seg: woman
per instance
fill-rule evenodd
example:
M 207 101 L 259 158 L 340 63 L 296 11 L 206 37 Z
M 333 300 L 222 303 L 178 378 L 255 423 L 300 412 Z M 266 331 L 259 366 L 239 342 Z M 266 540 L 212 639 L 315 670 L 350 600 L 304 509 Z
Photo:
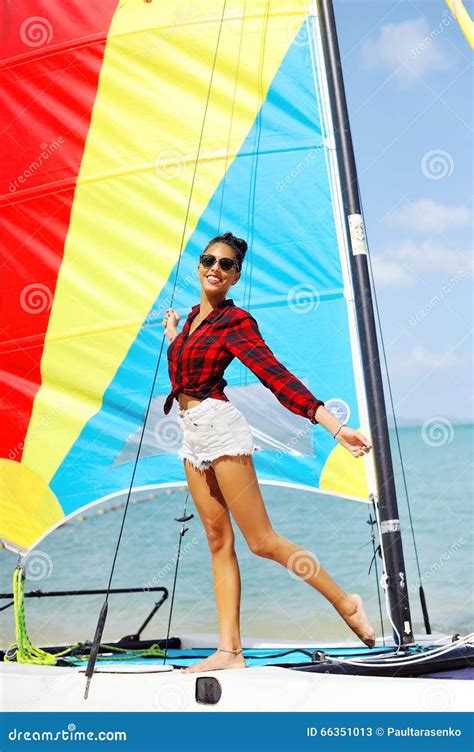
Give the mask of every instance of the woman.
M 223 392 L 226 382 L 223 377 L 224 370 L 235 356 L 247 365 L 287 409 L 323 426 L 356 458 L 370 451 L 371 445 L 363 435 L 343 424 L 324 407 L 324 402 L 318 399 L 277 360 L 262 338 L 255 318 L 225 297 L 229 289 L 238 282 L 248 244 L 229 232 L 211 239 L 200 258 L 197 270 L 201 286 L 201 303 L 193 306 L 181 332 L 177 331 L 180 316 L 169 308 L 162 322 L 169 340 L 168 361 L 172 389 L 165 402 L 164 411 L 168 413 L 175 398 L 179 402 L 178 414 L 182 435 L 182 446 L 179 454 L 183 461 L 189 489 L 206 532 L 212 559 L 212 568 L 220 636 L 218 650 L 202 661 L 181 671 L 186 673 L 219 669 L 245 667 L 240 638 L 240 603 L 241 585 L 230 511 L 252 553 L 274 560 L 297 574 L 298 557 L 309 558 L 313 565 L 309 577 L 305 571 L 305 581 L 328 599 L 355 634 L 370 648 L 375 644 L 375 635 L 366 615 L 360 595 L 345 593 L 311 555 L 274 531 L 267 513 L 256 476 L 252 455 L 257 449 L 245 417 L 228 400 Z

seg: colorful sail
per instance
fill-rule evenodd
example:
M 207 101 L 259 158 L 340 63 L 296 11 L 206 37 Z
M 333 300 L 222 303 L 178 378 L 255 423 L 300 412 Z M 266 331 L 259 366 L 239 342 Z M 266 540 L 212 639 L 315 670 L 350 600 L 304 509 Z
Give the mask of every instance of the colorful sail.
M 1 71 L 6 106 L 2 112 L 4 138 L 7 144 L 2 181 L 5 286 L 2 382 L 2 434 L 0 535 L 8 547 L 24 553 L 79 509 L 128 492 L 163 336 L 162 317 L 171 304 L 184 318 L 198 300 L 197 258 L 210 237 L 228 230 L 248 240 L 249 248 L 241 279 L 231 292 L 235 303 L 255 314 L 265 340 L 280 360 L 341 419 L 368 435 L 364 390 L 334 148 L 316 19 L 306 15 L 305 1 L 234 0 L 226 3 L 160 0 L 105 0 L 95 6 L 56 6 L 53 19 L 39 0 L 20 0 L 10 7 Z M 259 481 L 365 501 L 373 485 L 372 457 L 356 460 L 323 428 L 287 411 L 247 368 L 235 360 L 226 372 L 228 397 L 244 412 L 263 451 L 254 456 Z M 134 490 L 186 484 L 183 467 L 178 457 L 179 431 L 175 408 L 165 417 L 162 407 L 170 387 L 164 345 L 133 486 Z
M 457 21 L 461 30 L 472 49 L 474 49 L 474 22 L 471 18 L 462 1 L 463 0 L 445 0 L 450 10 L 452 15 Z

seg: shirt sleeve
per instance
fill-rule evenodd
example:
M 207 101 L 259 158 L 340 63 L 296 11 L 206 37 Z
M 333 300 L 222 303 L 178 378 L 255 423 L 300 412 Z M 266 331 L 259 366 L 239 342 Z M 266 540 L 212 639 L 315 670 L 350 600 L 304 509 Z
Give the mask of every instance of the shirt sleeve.
M 321 400 L 317 398 L 281 363 L 277 359 L 262 337 L 256 319 L 248 312 L 245 318 L 240 318 L 231 323 L 226 338 L 226 348 L 254 373 L 265 386 L 270 389 L 279 401 L 290 411 L 308 418 L 314 424 L 318 423 L 315 414 L 319 406 L 326 404 Z

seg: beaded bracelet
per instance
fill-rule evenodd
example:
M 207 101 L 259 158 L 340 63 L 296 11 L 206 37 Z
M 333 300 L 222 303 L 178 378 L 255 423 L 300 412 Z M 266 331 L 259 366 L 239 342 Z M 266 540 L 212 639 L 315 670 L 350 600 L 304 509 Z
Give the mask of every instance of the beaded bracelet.
M 333 436 L 333 438 L 337 438 L 336 437 L 338 433 L 341 429 L 341 428 L 347 424 L 343 423 L 342 423 L 337 430 Z

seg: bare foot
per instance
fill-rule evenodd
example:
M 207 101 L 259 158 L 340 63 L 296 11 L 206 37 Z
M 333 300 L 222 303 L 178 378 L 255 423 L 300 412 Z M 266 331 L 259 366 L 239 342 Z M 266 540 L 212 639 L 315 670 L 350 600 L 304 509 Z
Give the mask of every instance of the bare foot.
M 375 646 L 375 633 L 369 621 L 363 606 L 362 598 L 357 594 L 352 594 L 348 597 L 354 602 L 350 609 L 343 612 L 339 611 L 340 614 L 352 630 L 361 640 L 367 647 L 372 648 Z
M 242 653 L 237 654 L 220 651 L 216 651 L 205 659 L 191 666 L 181 669 L 181 673 L 191 673 L 215 670 L 235 668 L 246 668 L 246 664 Z

